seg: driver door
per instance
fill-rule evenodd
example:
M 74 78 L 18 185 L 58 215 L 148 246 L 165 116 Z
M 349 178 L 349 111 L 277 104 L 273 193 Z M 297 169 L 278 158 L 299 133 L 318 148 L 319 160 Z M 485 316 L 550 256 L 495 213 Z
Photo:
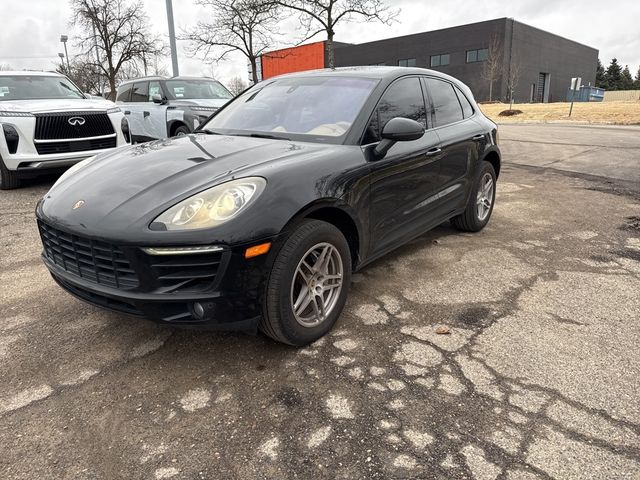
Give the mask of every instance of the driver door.
M 396 143 L 383 159 L 371 162 L 371 199 L 370 222 L 373 255 L 381 254 L 425 230 L 431 224 L 436 195 L 442 182 L 439 176 L 441 155 L 438 136 L 427 122 L 425 97 L 419 76 L 403 77 L 390 85 L 383 95 L 373 115 L 365 136 L 365 144 L 380 140 L 380 133 L 386 122 L 395 117 L 405 117 L 422 123 L 427 129 L 422 138 L 414 141 Z

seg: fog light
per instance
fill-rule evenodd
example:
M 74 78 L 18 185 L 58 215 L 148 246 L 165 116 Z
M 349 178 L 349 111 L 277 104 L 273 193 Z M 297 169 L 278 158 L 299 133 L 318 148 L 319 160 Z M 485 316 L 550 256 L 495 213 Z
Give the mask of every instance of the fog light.
M 198 302 L 195 302 L 192 307 L 194 315 L 199 319 L 200 319 L 204 318 L 205 310 L 202 304 Z

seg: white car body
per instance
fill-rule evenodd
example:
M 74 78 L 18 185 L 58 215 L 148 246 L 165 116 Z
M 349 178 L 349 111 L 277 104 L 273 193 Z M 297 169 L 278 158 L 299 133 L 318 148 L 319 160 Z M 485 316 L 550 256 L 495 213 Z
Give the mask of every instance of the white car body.
M 86 158 L 129 143 L 123 132 L 123 114 L 113 102 L 104 99 L 70 98 L 35 99 L 10 99 L 11 93 L 5 88 L 0 91 L 0 160 L 9 173 L 16 172 L 22 176 L 30 176 L 46 169 L 70 166 Z M 64 75 L 48 72 L 33 72 L 29 71 L 17 72 L 1 71 L 0 76 L 0 85 L 4 76 L 40 76 L 59 77 L 69 82 Z M 12 135 L 14 131 L 18 134 L 17 148 L 9 147 L 7 132 Z
M 177 77 L 167 78 L 156 76 L 129 80 L 121 84 L 117 89 L 116 103 L 120 106 L 129 123 L 133 143 L 144 142 L 174 136 L 180 127 L 181 134 L 191 132 L 207 119 L 218 109 L 225 105 L 233 97 L 226 88 L 214 79 L 195 77 Z M 167 82 L 213 82 L 228 94 L 228 98 L 181 98 L 167 86 Z M 152 99 L 155 95 L 159 95 L 163 101 L 157 102 Z

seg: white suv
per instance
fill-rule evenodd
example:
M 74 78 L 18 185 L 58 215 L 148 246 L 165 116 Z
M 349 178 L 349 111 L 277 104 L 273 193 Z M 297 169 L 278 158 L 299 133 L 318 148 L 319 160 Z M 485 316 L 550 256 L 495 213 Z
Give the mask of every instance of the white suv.
M 21 178 L 34 176 L 46 170 L 67 167 L 93 155 L 129 143 L 128 123 L 119 108 L 112 102 L 102 99 L 89 99 L 66 77 L 57 73 L 24 71 L 18 72 L 0 71 L 0 189 L 11 189 L 19 187 Z
M 190 77 L 144 77 L 124 82 L 118 87 L 116 101 L 123 111 L 130 124 L 131 136 L 133 143 L 143 142 L 190 133 L 230 100 L 233 96 L 222 84 L 212 78 Z

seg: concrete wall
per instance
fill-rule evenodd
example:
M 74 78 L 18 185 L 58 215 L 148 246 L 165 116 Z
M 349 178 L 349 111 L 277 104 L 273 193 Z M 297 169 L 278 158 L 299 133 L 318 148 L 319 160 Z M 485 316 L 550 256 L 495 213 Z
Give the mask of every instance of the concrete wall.
M 604 94 L 604 101 L 631 101 L 640 100 L 640 90 L 621 90 L 619 91 L 606 91 Z
M 482 62 L 466 64 L 466 50 L 488 48 L 493 34 L 504 39 L 507 18 L 484 22 L 398 37 L 356 45 L 343 46 L 335 50 L 336 66 L 371 65 L 385 63 L 390 66 L 398 65 L 398 60 L 403 59 L 415 58 L 417 67 L 430 68 L 430 59 L 431 55 L 450 54 L 450 65 L 433 69 L 456 77 L 469 86 L 478 100 L 487 100 L 489 90 L 489 83 L 481 78 Z M 497 85 L 502 83 L 500 78 L 494 85 L 494 97 L 499 93 Z
M 507 56 L 511 56 L 511 63 L 519 62 L 521 67 L 520 77 L 514 93 L 514 101 L 519 102 L 529 102 L 532 83 L 537 85 L 540 73 L 549 73 L 549 101 L 565 101 L 567 91 L 572 77 L 582 77 L 582 85 L 595 85 L 595 78 L 598 55 L 598 50 L 510 19 L 507 22 L 505 43 Z

